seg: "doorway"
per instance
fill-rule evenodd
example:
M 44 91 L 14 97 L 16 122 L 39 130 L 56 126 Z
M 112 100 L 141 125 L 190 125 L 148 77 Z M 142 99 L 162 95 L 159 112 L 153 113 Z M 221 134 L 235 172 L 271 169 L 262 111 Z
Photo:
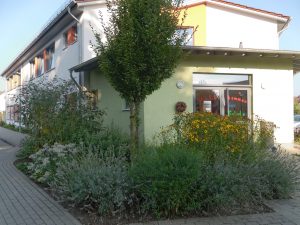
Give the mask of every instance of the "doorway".
M 238 115 L 246 117 L 251 118 L 251 87 L 251 83 L 249 75 L 245 75 L 209 74 L 193 74 L 194 94 L 194 112 L 208 112 L 220 115 Z M 219 86 L 211 86 L 216 83 Z M 201 82 L 197 84 L 200 80 Z

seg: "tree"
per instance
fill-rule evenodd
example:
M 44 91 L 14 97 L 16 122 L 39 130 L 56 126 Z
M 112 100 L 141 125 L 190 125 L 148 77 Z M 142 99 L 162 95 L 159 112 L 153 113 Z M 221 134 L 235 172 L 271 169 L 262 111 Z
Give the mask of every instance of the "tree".
M 294 114 L 300 114 L 300 109 L 299 96 L 298 97 L 294 97 Z
M 162 82 L 166 79 L 171 77 L 182 55 L 181 45 L 184 44 L 187 34 L 184 32 L 180 33 L 176 31 L 179 22 L 183 23 L 186 13 L 181 14 L 182 12 L 178 9 L 184 0 L 107 0 L 107 5 L 109 16 L 108 21 L 104 21 L 103 16 L 101 18 L 102 25 L 104 33 L 104 37 L 95 31 L 96 42 L 95 49 L 99 56 L 99 65 L 102 72 L 122 98 L 126 100 L 130 107 L 130 126 L 131 148 L 133 154 L 137 150 L 139 143 L 139 118 L 141 105 L 148 95 L 160 88 Z M 180 16 L 183 19 L 179 20 Z

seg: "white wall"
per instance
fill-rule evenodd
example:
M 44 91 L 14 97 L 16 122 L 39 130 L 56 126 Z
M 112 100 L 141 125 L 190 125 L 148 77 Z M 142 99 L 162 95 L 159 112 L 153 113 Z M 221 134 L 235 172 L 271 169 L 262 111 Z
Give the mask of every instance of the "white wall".
M 207 5 L 207 46 L 224 47 L 231 47 L 238 48 L 241 41 L 244 48 L 272 49 L 279 49 L 279 40 L 277 30 L 277 25 L 276 21 L 271 20 L 244 13 L 242 13 L 228 9 L 220 8 L 216 6 Z
M 6 93 L 4 92 L 0 94 L 0 112 L 4 112 L 6 110 L 5 103 Z
M 83 35 L 82 39 L 83 47 L 83 61 L 85 61 L 96 56 L 96 53 L 95 53 L 93 48 L 92 48 L 91 44 L 96 44 L 96 42 L 94 34 L 91 27 L 92 27 L 103 36 L 103 31 L 100 19 L 100 12 L 102 16 L 103 14 L 104 21 L 107 21 L 108 14 L 107 12 L 106 5 L 104 4 L 98 4 L 96 5 L 92 5 L 83 7 L 84 11 L 81 20 L 83 28 Z
M 253 116 L 257 116 L 273 123 L 278 127 L 275 130 L 276 143 L 288 144 L 293 143 L 294 139 L 293 126 L 293 70 L 282 70 L 260 69 L 217 68 L 213 70 L 216 73 L 251 74 L 253 79 L 252 96 L 252 108 Z M 211 72 L 211 69 L 206 70 Z
M 278 128 L 275 131 L 276 142 L 280 143 L 292 143 L 294 139 L 293 126 L 293 70 L 253 70 L 254 75 L 253 78 L 253 112 L 257 115 L 270 121 L 274 122 Z
M 36 79 L 37 80 L 44 79 L 51 80 L 55 77 L 61 79 L 68 80 L 70 79 L 69 70 L 72 67 L 80 63 L 80 53 L 79 55 L 80 49 L 80 36 L 78 36 L 77 41 L 73 44 L 67 47 L 64 46 L 64 40 L 63 33 L 67 31 L 67 29 L 76 23 L 75 22 L 68 25 L 65 29 L 60 31 L 56 36 L 33 55 L 30 59 L 25 62 L 21 68 L 21 78 L 22 84 L 26 84 L 30 79 L 30 60 L 35 56 L 41 52 L 52 43 L 55 43 L 54 62 L 54 68 L 46 72 Z M 77 28 L 79 33 L 81 29 L 80 23 Z

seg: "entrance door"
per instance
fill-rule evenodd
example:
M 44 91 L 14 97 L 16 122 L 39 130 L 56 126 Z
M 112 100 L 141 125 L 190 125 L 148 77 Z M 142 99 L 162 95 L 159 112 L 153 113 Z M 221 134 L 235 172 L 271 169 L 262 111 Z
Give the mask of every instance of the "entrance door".
M 227 87 L 194 87 L 194 111 L 199 112 L 208 112 L 220 115 L 239 115 L 247 117 L 251 116 L 251 88 Z

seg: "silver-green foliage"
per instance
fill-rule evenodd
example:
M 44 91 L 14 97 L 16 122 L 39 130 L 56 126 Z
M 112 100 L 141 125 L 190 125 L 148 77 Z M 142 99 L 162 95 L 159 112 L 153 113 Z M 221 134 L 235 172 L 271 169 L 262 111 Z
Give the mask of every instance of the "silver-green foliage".
M 285 198 L 291 195 L 298 184 L 299 172 L 299 163 L 289 155 L 282 151 L 272 152 L 268 150 L 254 149 L 241 152 L 238 157 L 233 158 L 228 154 L 218 154 L 214 162 L 208 161 L 197 148 L 192 148 L 186 145 L 178 145 L 165 145 L 161 147 L 153 147 L 134 161 L 130 171 L 130 176 L 134 184 L 133 189 L 141 208 L 141 212 L 153 214 L 159 217 L 164 216 L 184 215 L 195 214 L 204 212 L 215 213 L 225 212 L 226 214 L 240 210 L 245 211 L 257 206 L 262 204 L 264 199 Z
M 126 204 L 129 203 L 129 182 L 127 172 L 128 168 L 128 164 L 125 157 L 120 154 L 116 155 L 114 148 L 110 151 L 98 154 L 91 151 L 87 154 L 83 155 L 68 162 L 59 165 L 54 181 L 51 185 L 60 195 L 65 200 L 71 201 L 82 207 L 89 209 L 95 209 L 102 215 L 111 215 L 122 212 L 125 208 Z
M 27 165 L 27 171 L 30 175 L 30 177 L 37 181 L 41 183 L 47 184 L 51 183 L 56 173 L 57 166 L 66 162 L 72 156 L 76 155 L 78 152 L 78 148 L 73 144 L 63 145 L 56 143 L 52 146 L 44 145 L 45 146 L 29 157 L 32 161 Z

